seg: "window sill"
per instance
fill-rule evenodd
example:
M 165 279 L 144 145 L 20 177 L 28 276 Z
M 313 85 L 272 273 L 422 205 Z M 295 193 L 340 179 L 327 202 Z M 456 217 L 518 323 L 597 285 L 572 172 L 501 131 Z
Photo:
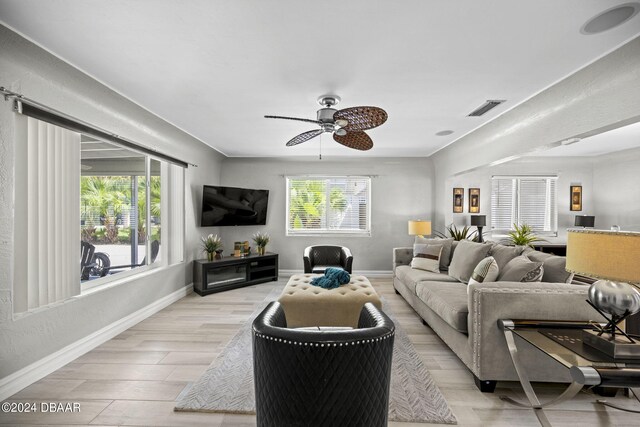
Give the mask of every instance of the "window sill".
M 169 266 L 161 264 L 159 264 L 161 265 L 153 265 L 137 268 L 128 272 L 117 273 L 117 277 L 113 276 L 109 277 L 109 276 L 81 284 L 81 293 L 73 298 L 75 298 L 87 295 L 106 289 L 130 282 L 135 279 L 145 277 Z
M 294 232 L 296 233 L 287 232 L 286 235 L 288 237 L 357 237 L 371 237 L 371 232 L 352 233 L 344 232 Z

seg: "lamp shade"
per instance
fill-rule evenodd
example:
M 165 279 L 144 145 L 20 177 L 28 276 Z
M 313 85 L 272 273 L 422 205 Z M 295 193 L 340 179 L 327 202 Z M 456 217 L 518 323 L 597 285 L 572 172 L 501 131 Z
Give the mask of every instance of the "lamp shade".
M 576 226 L 585 227 L 594 227 L 595 223 L 595 216 L 581 215 L 576 215 L 575 217 L 575 221 L 574 225 Z
M 638 257 L 640 253 L 640 232 L 616 232 L 597 230 L 585 230 L 568 230 L 566 267 L 567 271 L 595 278 L 631 283 L 640 283 L 640 263 Z
M 408 220 L 408 235 L 431 235 L 431 221 L 415 220 Z
M 475 226 L 479 226 L 483 227 L 486 226 L 486 215 L 473 215 L 469 218 L 471 218 L 470 223 L 470 225 Z

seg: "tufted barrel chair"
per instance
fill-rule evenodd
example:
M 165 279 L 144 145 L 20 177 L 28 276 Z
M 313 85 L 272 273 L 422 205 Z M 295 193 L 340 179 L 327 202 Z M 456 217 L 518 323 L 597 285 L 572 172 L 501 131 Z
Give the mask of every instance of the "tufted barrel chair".
M 284 311 L 278 302 L 271 302 L 253 323 L 253 354 L 257 425 L 261 427 L 271 427 L 362 426 L 371 427 L 387 425 L 391 368 L 395 327 L 392 321 L 371 303 L 366 303 L 362 309 L 357 329 L 321 328 L 287 329 Z
M 352 268 L 353 257 L 350 250 L 346 247 L 334 245 L 319 245 L 315 246 L 310 246 L 306 248 L 303 255 L 304 269 L 304 273 L 324 273 L 327 267 L 341 268 L 351 274 Z

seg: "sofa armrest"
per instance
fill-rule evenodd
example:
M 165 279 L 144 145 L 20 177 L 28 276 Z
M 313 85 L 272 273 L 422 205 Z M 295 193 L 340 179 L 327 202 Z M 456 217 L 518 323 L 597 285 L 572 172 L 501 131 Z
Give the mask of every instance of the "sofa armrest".
M 540 282 L 529 283 L 513 282 L 490 282 L 492 283 L 474 284 L 469 286 L 469 314 L 468 318 L 469 344 L 471 348 L 471 360 L 473 373 L 480 379 L 495 379 L 504 377 L 505 367 L 512 368 L 512 362 L 508 353 L 503 331 L 498 327 L 498 320 L 505 319 L 544 320 L 556 320 L 603 321 L 602 317 L 586 302 L 588 286 Z M 534 372 L 531 377 L 536 377 Z
M 413 257 L 413 247 L 400 247 L 398 248 L 393 248 L 393 274 L 395 277 L 395 271 L 396 267 L 403 265 L 410 265 Z

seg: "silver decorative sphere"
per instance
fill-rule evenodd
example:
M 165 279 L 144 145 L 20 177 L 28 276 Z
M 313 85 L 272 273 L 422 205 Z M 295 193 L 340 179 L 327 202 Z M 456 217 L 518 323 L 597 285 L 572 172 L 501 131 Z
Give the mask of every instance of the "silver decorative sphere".
M 605 280 L 598 280 L 590 286 L 588 293 L 589 300 L 598 308 L 604 312 L 612 315 L 621 316 L 628 310 L 630 314 L 634 314 L 640 311 L 640 291 L 635 287 L 630 284 Z

